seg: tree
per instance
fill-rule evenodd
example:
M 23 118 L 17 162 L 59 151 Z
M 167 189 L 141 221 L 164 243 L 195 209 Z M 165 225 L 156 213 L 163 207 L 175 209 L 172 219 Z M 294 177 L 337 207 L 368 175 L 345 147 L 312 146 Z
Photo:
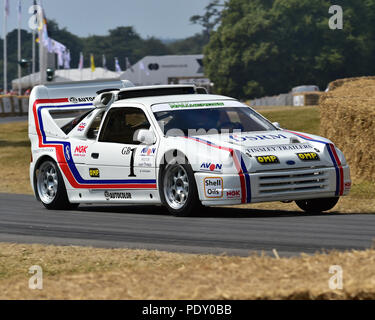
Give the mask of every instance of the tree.
M 190 18 L 190 22 L 194 24 L 200 24 L 203 28 L 203 34 L 206 38 L 208 40 L 210 36 L 211 33 L 218 24 L 220 22 L 221 16 L 221 12 L 218 8 L 223 6 L 224 5 L 220 4 L 220 0 L 212 0 L 205 8 L 205 13 L 202 15 L 195 15 L 191 17 Z
M 222 14 L 222 22 L 217 31 L 212 33 L 209 44 L 205 49 L 205 71 L 215 85 L 215 90 L 219 93 L 245 98 L 276 94 L 287 92 L 294 86 L 304 84 L 318 84 L 323 90 L 327 83 L 338 78 L 356 76 L 375 72 L 375 66 L 371 61 L 374 55 L 375 38 L 372 28 L 374 21 L 374 0 L 359 1 L 353 0 L 339 1 L 344 10 L 344 30 L 329 30 L 328 24 L 330 1 L 326 0 L 229 0 Z

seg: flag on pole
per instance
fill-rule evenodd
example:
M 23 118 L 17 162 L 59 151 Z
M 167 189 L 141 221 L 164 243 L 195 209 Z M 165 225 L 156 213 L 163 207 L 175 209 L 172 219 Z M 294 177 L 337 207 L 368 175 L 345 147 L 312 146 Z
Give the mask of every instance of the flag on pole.
M 71 59 L 70 50 L 66 50 L 64 56 L 64 68 L 66 69 L 70 69 L 70 63 Z
M 105 70 L 107 70 L 106 62 L 106 58 L 104 54 L 102 56 L 102 65 Z
M 21 22 L 21 17 L 22 11 L 21 0 L 18 0 L 18 22 Z
M 5 0 L 4 8 L 6 17 L 8 17 L 10 12 L 9 5 L 9 0 Z
M 95 71 L 95 67 L 94 56 L 93 54 L 90 55 L 90 59 L 91 71 L 93 72 Z
M 126 70 L 130 69 L 133 73 L 134 71 L 134 70 L 131 65 L 129 60 L 127 56 L 125 60 L 126 64 Z
M 79 62 L 78 69 L 82 70 L 84 66 L 84 57 L 82 52 L 80 52 L 80 58 Z
M 115 59 L 115 68 L 116 72 L 122 72 L 119 62 L 117 56 Z

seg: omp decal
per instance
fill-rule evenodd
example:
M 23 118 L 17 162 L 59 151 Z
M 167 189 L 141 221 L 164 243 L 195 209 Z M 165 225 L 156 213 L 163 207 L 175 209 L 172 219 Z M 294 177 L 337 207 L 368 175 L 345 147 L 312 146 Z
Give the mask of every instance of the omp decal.
M 298 158 L 303 161 L 319 161 L 320 159 L 318 154 L 314 152 L 309 152 L 305 153 L 297 153 Z
M 223 196 L 223 179 L 220 177 L 206 177 L 208 178 L 204 178 L 204 193 L 207 198 L 222 198 Z
M 115 180 L 86 180 L 82 178 L 77 169 L 71 155 L 71 151 L 70 142 L 62 141 L 48 141 L 45 134 L 41 115 L 41 111 L 46 108 L 67 108 L 81 106 L 92 106 L 92 103 L 80 104 L 65 104 L 69 102 L 68 98 L 64 98 L 60 99 L 40 99 L 35 101 L 33 105 L 33 115 L 36 127 L 36 130 L 38 137 L 39 148 L 54 148 L 56 151 L 56 158 L 59 166 L 62 172 L 73 188 L 82 189 L 144 189 L 156 189 L 156 179 L 137 179 Z M 50 105 L 42 106 L 37 108 L 37 105 L 46 104 L 51 104 L 49 103 L 60 104 L 66 103 L 63 105 Z
M 100 176 L 100 172 L 98 168 L 91 168 L 90 167 L 89 172 L 90 177 L 97 178 L 101 177 Z
M 220 146 L 213 143 L 207 140 L 195 137 L 191 137 L 185 136 L 184 138 L 195 141 L 200 143 L 205 144 L 211 147 L 229 152 L 232 157 L 240 179 L 241 191 L 241 203 L 251 203 L 251 188 L 250 177 L 248 173 L 240 151 L 225 147 Z
M 342 165 L 337 153 L 333 144 L 318 140 L 313 139 L 305 135 L 291 131 L 287 130 L 284 130 L 306 140 L 314 142 L 321 143 L 327 146 L 327 149 L 331 159 L 335 168 L 336 176 L 336 191 L 334 195 L 339 196 L 343 195 L 344 189 L 344 175 Z
M 255 157 L 258 162 L 259 163 L 263 165 L 266 164 L 276 164 L 280 163 L 280 162 L 277 156 L 271 155 L 267 155 L 263 156 L 257 156 Z

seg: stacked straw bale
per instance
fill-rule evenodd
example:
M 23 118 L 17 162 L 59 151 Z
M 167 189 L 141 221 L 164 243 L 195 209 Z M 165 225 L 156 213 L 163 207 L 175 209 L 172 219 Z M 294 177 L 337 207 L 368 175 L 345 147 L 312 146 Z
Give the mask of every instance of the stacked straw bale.
M 329 84 L 329 91 L 321 96 L 320 101 L 321 131 L 321 135 L 328 138 L 334 142 L 338 148 L 343 151 L 350 166 L 352 176 L 356 182 L 363 181 L 375 181 L 375 77 L 363 77 L 337 80 Z

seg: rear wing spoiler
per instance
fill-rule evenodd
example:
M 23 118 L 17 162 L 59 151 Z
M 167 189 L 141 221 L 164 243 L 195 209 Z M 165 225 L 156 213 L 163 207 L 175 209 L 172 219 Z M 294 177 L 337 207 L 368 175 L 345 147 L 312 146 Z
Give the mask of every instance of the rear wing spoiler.
M 86 81 L 58 83 L 54 83 L 35 86 L 31 92 L 29 102 L 29 134 L 37 134 L 42 125 L 43 131 L 47 136 L 58 137 L 66 136 L 60 128 L 75 117 L 68 114 L 71 113 L 87 110 L 94 108 L 93 103 L 98 91 L 109 89 L 117 90 L 134 86 L 129 80 L 94 80 L 92 81 Z M 56 119 L 51 116 L 51 112 L 60 113 Z

